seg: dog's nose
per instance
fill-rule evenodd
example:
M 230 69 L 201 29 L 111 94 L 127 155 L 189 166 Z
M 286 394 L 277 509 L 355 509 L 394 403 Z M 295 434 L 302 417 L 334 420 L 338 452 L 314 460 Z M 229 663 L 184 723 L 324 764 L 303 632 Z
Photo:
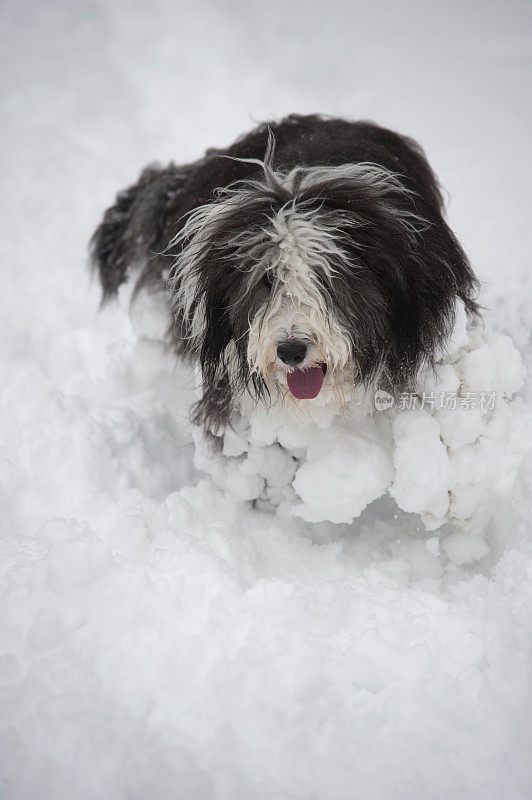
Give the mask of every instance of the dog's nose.
M 297 366 L 303 361 L 306 355 L 307 348 L 306 344 L 297 340 L 288 340 L 279 344 L 277 348 L 277 355 L 283 362 L 289 366 Z

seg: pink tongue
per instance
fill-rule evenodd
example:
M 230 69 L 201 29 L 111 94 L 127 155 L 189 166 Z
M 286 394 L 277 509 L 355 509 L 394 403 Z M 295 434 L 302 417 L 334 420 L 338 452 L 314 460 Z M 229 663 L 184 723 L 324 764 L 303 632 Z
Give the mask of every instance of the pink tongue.
M 295 370 L 287 374 L 287 379 L 288 387 L 293 396 L 298 399 L 313 399 L 319 394 L 324 380 L 324 373 L 321 366 L 317 366 L 306 370 Z

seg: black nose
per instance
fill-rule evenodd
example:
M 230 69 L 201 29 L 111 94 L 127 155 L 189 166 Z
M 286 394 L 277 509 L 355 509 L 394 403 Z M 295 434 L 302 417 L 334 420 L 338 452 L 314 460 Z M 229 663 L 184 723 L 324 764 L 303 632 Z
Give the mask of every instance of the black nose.
M 284 363 L 290 366 L 298 366 L 304 359 L 306 354 L 307 348 L 305 343 L 295 340 L 287 340 L 287 341 L 280 343 L 277 348 L 277 355 Z

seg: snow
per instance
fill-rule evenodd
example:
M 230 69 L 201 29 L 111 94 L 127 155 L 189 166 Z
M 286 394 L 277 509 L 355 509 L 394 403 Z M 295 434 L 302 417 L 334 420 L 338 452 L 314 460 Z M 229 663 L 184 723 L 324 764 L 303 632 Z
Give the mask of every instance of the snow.
M 529 798 L 532 793 L 531 746 L 532 588 L 530 474 L 530 377 L 525 382 L 514 343 L 529 366 L 532 320 L 529 146 L 531 9 L 524 0 L 475 4 L 420 2 L 293 4 L 201 0 L 195 4 L 52 0 L 48 3 L 3 4 L 2 135 L 4 163 L 1 350 L 0 796 L 12 799 L 318 798 L 379 800 Z M 373 119 L 419 138 L 450 196 L 449 217 L 482 280 L 487 327 L 472 338 L 460 325 L 436 376 L 426 376 L 425 391 L 498 391 L 494 410 L 378 412 L 373 426 L 332 418 L 320 407 L 311 441 L 305 424 L 257 413 L 223 442 L 224 450 L 214 461 L 185 420 L 197 392 L 197 377 L 172 360 L 157 341 L 162 331 L 149 307 L 139 307 L 133 324 L 151 336 L 139 341 L 127 312 L 127 293 L 98 316 L 99 293 L 85 275 L 86 244 L 106 205 L 149 161 L 192 160 L 207 146 L 226 144 L 258 120 L 296 110 Z
M 387 491 L 401 510 L 419 514 L 427 530 L 434 530 L 449 522 L 486 534 L 495 496 L 500 486 L 511 486 L 528 445 L 522 431 L 530 429 L 521 405 L 511 401 L 524 382 L 523 362 L 509 337 L 487 332 L 484 324 L 471 324 L 464 334 L 461 329 L 465 317 L 458 312 L 456 328 L 435 369 L 425 369 L 415 393 L 401 393 L 398 398 L 377 389 L 373 405 L 367 392 L 358 392 L 346 410 L 307 402 L 295 404 L 275 400 L 266 409 L 243 400 L 240 414 L 234 414 L 226 431 L 204 438 L 201 430 L 195 430 L 196 467 L 209 475 L 216 485 L 237 501 L 250 500 L 285 515 L 297 515 L 310 522 L 350 523 Z
M 443 518 L 447 513 L 452 482 L 452 469 L 445 445 L 442 441 L 440 425 L 425 409 L 404 411 L 397 416 L 394 422 L 394 439 L 396 443 L 394 462 L 396 472 L 391 494 L 403 510 L 422 514 L 424 512 L 438 518 Z
M 385 448 L 376 442 L 369 423 L 365 431 L 361 424 L 355 430 L 343 429 L 339 426 L 331 435 L 327 432 L 316 437 L 307 450 L 305 463 L 299 466 L 292 485 L 303 502 L 294 511 L 308 521 L 329 520 L 334 523 L 349 522 L 359 515 L 372 501 L 384 494 L 392 479 L 393 469 L 390 457 Z
M 469 535 L 465 533 L 456 532 L 448 536 L 444 542 L 444 549 L 450 559 L 454 564 L 461 565 L 478 560 L 482 558 L 489 553 L 489 547 L 483 538 L 479 536 Z

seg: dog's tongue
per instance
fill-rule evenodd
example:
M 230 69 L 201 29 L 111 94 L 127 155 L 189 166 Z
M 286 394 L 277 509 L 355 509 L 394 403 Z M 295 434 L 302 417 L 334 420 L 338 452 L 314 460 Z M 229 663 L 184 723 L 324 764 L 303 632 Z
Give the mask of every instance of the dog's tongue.
M 288 387 L 293 396 L 298 399 L 313 399 L 318 395 L 322 387 L 324 376 L 324 372 L 321 366 L 317 366 L 304 370 L 295 370 L 287 374 L 287 379 Z

